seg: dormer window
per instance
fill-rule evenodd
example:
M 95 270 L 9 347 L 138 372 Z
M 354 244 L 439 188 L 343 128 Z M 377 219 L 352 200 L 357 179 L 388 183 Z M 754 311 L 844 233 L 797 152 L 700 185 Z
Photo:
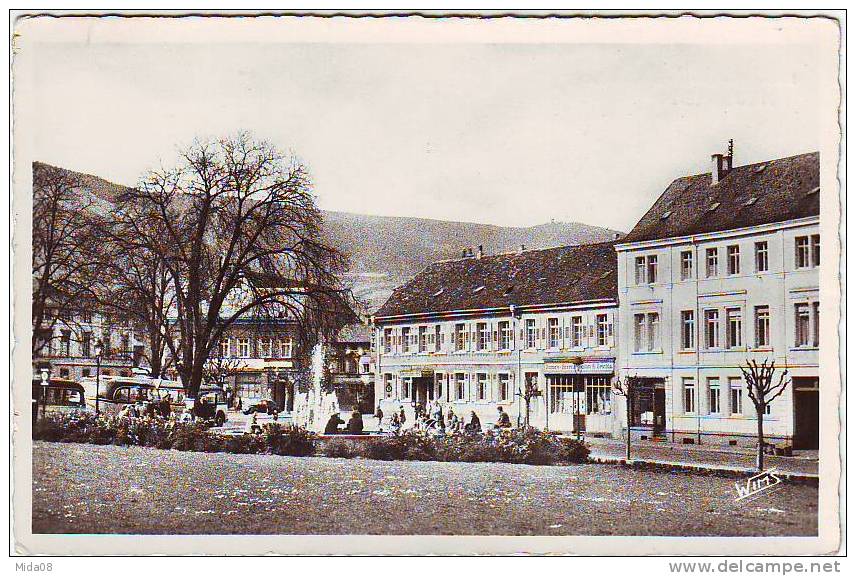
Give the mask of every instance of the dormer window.
M 478 293 L 484 290 L 485 286 L 483 285 L 481 286 L 479 286 L 473 290 L 473 293 Z
M 720 203 L 719 202 L 715 202 L 709 207 L 708 211 L 711 212 L 715 211 L 720 205 Z
M 752 197 L 748 199 L 742 204 L 745 206 L 750 206 L 756 203 L 757 199 L 757 197 Z
M 437 297 L 441 295 L 444 291 L 444 288 L 442 288 L 440 289 L 431 296 L 433 297 Z
M 672 212 L 673 211 L 666 211 L 661 215 L 661 219 L 664 220 L 668 219 L 671 216 Z

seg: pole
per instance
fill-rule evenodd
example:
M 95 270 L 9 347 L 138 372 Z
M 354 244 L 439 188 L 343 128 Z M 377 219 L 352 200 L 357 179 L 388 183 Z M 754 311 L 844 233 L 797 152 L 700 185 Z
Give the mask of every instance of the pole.
M 626 460 L 628 464 L 630 462 L 631 454 L 631 404 L 632 406 L 630 387 L 628 386 L 625 396 L 626 396 L 626 420 L 627 424 L 626 439 Z
M 100 354 L 96 356 L 96 401 L 95 405 L 96 411 L 96 415 L 100 415 L 100 407 L 99 403 L 100 391 Z

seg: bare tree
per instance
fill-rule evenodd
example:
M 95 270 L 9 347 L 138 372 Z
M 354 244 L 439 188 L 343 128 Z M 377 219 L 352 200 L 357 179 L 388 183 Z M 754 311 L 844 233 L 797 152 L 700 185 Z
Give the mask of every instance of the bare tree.
M 249 313 L 294 319 L 301 328 L 299 332 L 306 341 L 337 328 L 350 297 L 339 281 L 348 264 L 344 255 L 321 241 L 321 214 L 315 204 L 307 171 L 295 158 L 281 154 L 268 143 L 255 141 L 245 133 L 215 142 L 196 142 L 181 153 L 177 168 L 153 170 L 137 188 L 119 195 L 117 216 L 136 244 L 158 258 L 168 274 L 175 298 L 175 342 L 167 340 L 188 397 L 195 397 L 203 380 L 205 366 L 224 332 L 241 316 Z
M 747 392 L 755 408 L 757 420 L 757 436 L 758 440 L 756 464 L 759 471 L 764 471 L 764 456 L 765 440 L 763 422 L 767 408 L 773 400 L 782 394 L 790 383 L 790 379 L 787 379 L 788 370 L 782 371 L 776 381 L 775 376 L 775 361 L 764 359 L 760 365 L 754 360 L 747 360 L 746 367 L 741 366 L 741 371 L 747 386 Z
M 170 274 L 162 259 L 145 245 L 141 245 L 126 225 L 126 220 L 120 216 L 114 219 L 101 228 L 106 248 L 100 252 L 103 259 L 104 281 L 97 284 L 101 309 L 116 317 L 126 320 L 142 331 L 147 344 L 143 353 L 143 359 L 148 363 L 152 377 L 159 378 L 170 366 L 173 356 L 167 353 L 169 344 L 174 340 L 174 324 L 170 316 L 175 307 L 175 295 Z
M 633 398 L 637 391 L 638 385 L 638 381 L 636 377 L 628 376 L 624 380 L 616 379 L 613 383 L 612 389 L 614 394 L 625 397 L 626 439 L 625 459 L 629 464 L 631 457 L 631 414 Z
M 530 427 L 531 402 L 536 398 L 542 396 L 542 392 L 538 387 L 536 378 L 528 379 L 524 378 L 524 385 L 523 390 L 517 393 L 523 400 L 525 404 L 525 429 L 531 428 Z
M 93 209 L 96 201 L 83 187 L 77 176 L 65 170 L 36 162 L 33 166 L 33 239 L 32 322 L 33 329 L 32 352 L 35 357 L 52 341 L 58 321 L 73 325 L 76 316 L 85 311 L 91 312 L 96 298 L 92 288 L 99 274 L 97 253 L 99 246 L 93 233 L 99 214 Z

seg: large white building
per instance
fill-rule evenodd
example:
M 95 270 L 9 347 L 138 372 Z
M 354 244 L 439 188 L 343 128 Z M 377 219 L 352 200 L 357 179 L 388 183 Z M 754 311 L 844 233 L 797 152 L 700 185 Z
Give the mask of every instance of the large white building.
M 818 376 L 820 235 L 819 230 L 819 154 L 812 153 L 735 168 L 730 155 L 714 154 L 711 173 L 675 179 L 628 235 L 616 244 L 618 258 L 619 338 L 620 377 L 640 383 L 629 418 L 634 437 L 661 438 L 676 442 L 745 445 L 755 444 L 756 418 L 753 404 L 747 395 L 740 368 L 749 359 L 773 359 L 780 370 L 787 368 L 793 384 L 773 404 L 764 419 L 766 432 L 775 441 L 793 442 L 794 448 L 817 448 L 819 423 L 818 397 L 821 389 Z
M 616 348 L 616 263 L 612 242 L 483 256 L 479 254 L 432 264 L 395 292 L 373 318 L 375 329 L 376 398 L 386 414 L 403 407 L 412 423 L 414 407 L 438 400 L 448 410 L 468 420 L 470 412 L 475 412 L 488 427 L 497 421 L 499 405 L 508 413 L 513 423 L 525 420 L 524 404 L 520 394 L 526 381 L 536 381 L 542 396 L 534 398 L 530 415 L 531 425 L 552 430 L 608 434 L 621 433 L 613 415 L 611 385 L 615 370 Z

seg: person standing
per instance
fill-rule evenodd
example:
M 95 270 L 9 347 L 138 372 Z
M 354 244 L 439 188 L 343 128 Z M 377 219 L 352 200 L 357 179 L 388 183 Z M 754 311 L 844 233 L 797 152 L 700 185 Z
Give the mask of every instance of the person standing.
M 375 416 L 378 422 L 378 430 L 380 430 L 382 426 L 382 423 L 384 415 L 383 411 L 382 411 L 380 403 L 379 402 L 376 410 L 375 415 Z

